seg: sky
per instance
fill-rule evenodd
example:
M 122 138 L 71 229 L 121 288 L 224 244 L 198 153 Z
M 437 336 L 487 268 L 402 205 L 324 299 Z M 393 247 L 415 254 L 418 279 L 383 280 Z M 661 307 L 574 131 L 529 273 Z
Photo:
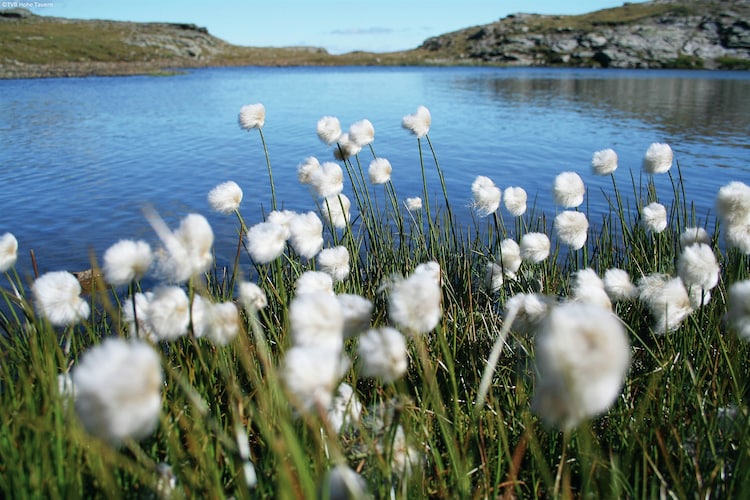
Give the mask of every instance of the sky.
M 429 37 L 477 25 L 490 23 L 513 13 L 564 14 L 579 14 L 623 5 L 623 0 L 578 0 L 574 1 L 544 0 L 350 0 L 226 0 L 220 1 L 172 0 L 46 0 L 28 1 L 20 0 L 12 3 L 27 7 L 35 14 L 68 18 L 120 20 L 125 21 L 191 23 L 208 28 L 211 34 L 233 44 L 258 47 L 302 46 L 323 47 L 334 55 L 357 50 L 384 52 L 416 48 Z

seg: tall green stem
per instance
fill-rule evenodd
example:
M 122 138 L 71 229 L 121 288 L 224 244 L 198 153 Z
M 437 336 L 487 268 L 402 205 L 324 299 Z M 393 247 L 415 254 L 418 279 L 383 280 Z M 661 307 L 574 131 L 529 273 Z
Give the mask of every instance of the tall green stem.
M 269 175 L 270 183 L 272 198 L 272 209 L 276 211 L 277 207 L 275 189 L 275 188 L 269 154 L 263 132 L 262 133 L 262 128 L 258 128 L 263 147 L 267 165 Z

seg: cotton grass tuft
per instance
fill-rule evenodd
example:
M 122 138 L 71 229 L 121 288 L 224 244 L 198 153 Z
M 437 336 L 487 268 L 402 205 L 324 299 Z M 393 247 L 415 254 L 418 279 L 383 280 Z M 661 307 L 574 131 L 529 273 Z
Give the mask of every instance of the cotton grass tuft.
M 645 153 L 642 164 L 644 171 L 650 174 L 656 174 L 665 173 L 671 168 L 673 160 L 673 152 L 670 146 L 664 143 L 652 143 Z
M 208 194 L 208 201 L 212 208 L 218 212 L 224 214 L 230 214 L 238 210 L 243 197 L 243 192 L 239 185 L 233 181 L 228 181 L 215 186 Z
M 485 217 L 495 212 L 499 207 L 502 195 L 502 191 L 494 183 L 491 179 L 485 176 L 477 176 L 471 186 L 473 201 L 472 205 L 480 217 Z
M 127 438 L 141 439 L 151 434 L 156 427 L 161 409 L 161 392 L 163 379 L 159 357 L 152 347 L 143 341 L 128 341 L 117 338 L 110 338 L 85 352 L 73 370 L 72 375 L 75 391 L 75 409 L 80 420 L 89 433 L 117 445 Z
M 620 392 L 630 365 L 630 345 L 623 325 L 613 313 L 594 305 L 575 303 L 555 305 L 539 328 L 535 341 L 535 363 L 537 378 L 532 407 L 547 424 L 564 429 L 572 429 L 584 420 L 603 413 L 613 404 Z
M 326 145 L 331 146 L 337 142 L 342 133 L 340 122 L 338 118 L 331 116 L 325 116 L 317 121 L 317 134 L 321 141 L 323 141 Z
M 17 259 L 18 243 L 16 238 L 12 233 L 6 232 L 0 238 L 0 272 L 4 272 L 6 271 L 15 265 Z
M 103 257 L 103 273 L 105 282 L 113 286 L 126 285 L 141 279 L 146 273 L 151 266 L 154 258 L 149 244 L 143 241 L 122 240 L 108 248 Z
M 89 304 L 80 297 L 82 290 L 78 279 L 70 273 L 63 271 L 47 272 L 35 280 L 31 288 L 36 310 L 39 314 L 48 319 L 53 326 L 67 326 L 88 318 L 90 311 Z
M 431 115 L 429 110 L 424 106 L 419 106 L 414 114 L 404 116 L 402 120 L 402 126 L 413 134 L 419 138 L 426 136 L 428 134 L 431 124 Z
M 556 176 L 553 187 L 553 192 L 555 203 L 565 208 L 574 208 L 579 206 L 583 203 L 585 192 L 585 186 L 580 176 L 574 172 L 563 172 Z
M 239 124 L 241 128 L 246 130 L 259 129 L 263 127 L 265 122 L 266 112 L 264 105 L 260 103 L 250 104 L 242 106 L 239 113 Z
M 607 175 L 612 173 L 618 168 L 618 157 L 616 153 L 613 149 L 609 148 L 595 152 L 592 157 L 591 164 L 593 172 L 598 175 Z

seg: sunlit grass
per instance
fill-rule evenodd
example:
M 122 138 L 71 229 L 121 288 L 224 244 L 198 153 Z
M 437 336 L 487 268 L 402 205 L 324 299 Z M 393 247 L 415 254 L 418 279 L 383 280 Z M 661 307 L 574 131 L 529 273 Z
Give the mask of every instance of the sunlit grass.
M 325 248 L 340 244 L 348 249 L 351 269 L 347 278 L 332 285 L 336 294 L 357 294 L 373 302 L 372 327 L 392 326 L 387 293 L 389 283 L 428 262 L 440 264 L 441 316 L 431 333 L 407 335 L 408 369 L 402 377 L 387 383 L 360 375 L 356 336 L 343 343 L 352 363 L 340 380 L 352 386 L 364 409 L 358 419 L 336 433 L 324 407 L 300 415 L 282 381 L 285 356 L 292 344 L 290 306 L 300 274 L 320 268 L 315 258 L 303 259 L 287 244 L 283 254 L 268 263 L 253 263 L 245 247 L 243 214 L 259 209 L 246 201 L 243 209 L 227 210 L 226 224 L 237 224 L 239 239 L 232 264 L 214 264 L 182 285 L 189 295 L 241 304 L 237 283 L 250 279 L 265 291 L 268 307 L 242 309 L 239 334 L 225 347 L 197 335 L 195 323 L 177 340 L 154 342 L 163 368 L 162 406 L 155 431 L 149 437 L 113 445 L 92 436 L 81 426 L 71 396 L 61 389 L 61 378 L 74 371 L 86 351 L 109 336 L 131 337 L 122 303 L 142 288 L 137 281 L 127 291 L 97 283 L 86 299 L 93 313 L 75 326 L 56 327 L 36 312 L 27 283 L 12 266 L 5 274 L 0 312 L 0 487 L 6 497 L 235 497 L 312 498 L 329 490 L 323 479 L 337 465 L 345 464 L 362 476 L 372 496 L 466 498 L 587 496 L 597 498 L 642 497 L 738 497 L 750 484 L 750 423 L 745 401 L 748 388 L 748 347 L 725 322 L 728 286 L 750 275 L 748 256 L 723 244 L 721 224 L 691 209 L 678 167 L 670 171 L 672 192 L 658 192 L 650 177 L 619 171 L 612 174 L 612 188 L 585 197 L 603 197 L 609 209 L 601 214 L 586 213 L 590 224 L 584 248 L 572 252 L 558 242 L 552 227 L 553 214 L 544 214 L 533 202 L 519 218 L 497 210 L 491 217 L 458 221 L 442 184 L 424 185 L 422 193 L 403 193 L 390 181 L 373 187 L 365 171 L 377 149 L 374 144 L 341 161 L 352 212 L 343 228 L 324 218 L 325 201 L 311 194 L 310 207 L 323 219 Z M 549 426 L 530 407 L 535 390 L 534 340 L 504 314 L 509 299 L 519 294 L 539 293 L 554 301 L 572 299 L 575 271 L 590 267 L 600 276 L 615 267 L 626 271 L 634 281 L 653 272 L 674 275 L 685 227 L 705 227 L 722 272 L 709 303 L 692 311 L 677 328 L 658 335 L 648 307 L 637 298 L 614 302 L 613 309 L 625 326 L 631 346 L 630 368 L 619 395 L 609 410 L 564 432 Z M 485 265 L 500 258 L 501 241 L 508 237 L 518 242 L 529 232 L 547 233 L 552 243 L 549 257 L 537 263 L 523 261 L 514 279 L 506 277 L 494 291 L 485 287 Z M 667 229 L 657 234 L 648 231 L 641 221 L 640 208 L 657 200 L 667 207 Z M 427 134 L 415 139 L 414 153 L 424 169 L 441 169 Z M 407 211 L 404 200 L 418 194 L 425 204 L 422 210 Z M 497 363 L 491 372 L 486 367 L 494 344 Z M 489 384 L 480 398 L 480 381 L 487 372 Z M 553 196 L 549 193 L 531 193 L 530 199 Z M 494 343 L 502 331 L 505 343 Z M 276 192 L 280 206 L 285 193 Z

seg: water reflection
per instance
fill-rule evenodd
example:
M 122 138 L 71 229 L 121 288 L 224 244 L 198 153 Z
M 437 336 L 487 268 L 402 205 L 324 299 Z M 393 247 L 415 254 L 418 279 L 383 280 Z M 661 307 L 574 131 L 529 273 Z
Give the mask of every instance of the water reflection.
M 550 75 L 544 71 L 537 73 L 528 70 L 522 73 L 510 72 L 506 74 L 476 75 L 454 80 L 455 89 L 466 92 L 475 92 L 483 88 L 483 94 L 501 100 L 504 104 L 514 106 L 528 105 L 545 108 L 560 106 L 577 110 L 588 110 L 596 114 L 607 113 L 625 119 L 635 119 L 658 125 L 667 134 L 690 141 L 720 140 L 727 135 L 750 133 L 750 81 L 732 73 L 674 72 L 640 72 L 592 70 Z

